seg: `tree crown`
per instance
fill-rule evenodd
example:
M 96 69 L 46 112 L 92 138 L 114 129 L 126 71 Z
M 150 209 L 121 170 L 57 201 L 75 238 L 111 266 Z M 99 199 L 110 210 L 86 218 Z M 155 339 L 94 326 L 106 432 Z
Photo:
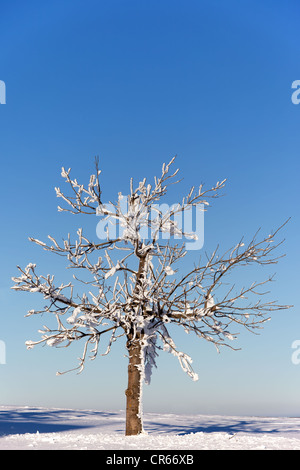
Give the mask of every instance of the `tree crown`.
M 56 195 L 66 203 L 66 207 L 57 206 L 59 211 L 67 211 L 73 214 L 87 214 L 100 216 L 102 242 L 88 240 L 81 227 L 77 232 L 77 240 L 71 241 L 70 235 L 60 244 L 53 236 L 49 236 L 50 245 L 35 238 L 29 240 L 49 251 L 67 258 L 70 268 L 74 269 L 73 280 L 67 284 L 55 285 L 54 276 L 37 275 L 35 264 L 29 263 L 24 270 L 19 266 L 20 275 L 13 278 L 15 290 L 41 293 L 48 303 L 41 311 L 30 310 L 27 316 L 49 312 L 56 317 L 58 327 L 54 330 L 44 326 L 39 341 L 26 341 L 27 349 L 42 342 L 50 346 L 68 346 L 78 339 L 84 339 L 84 350 L 77 369 L 82 370 L 88 353 L 93 360 L 99 352 L 100 341 L 103 335 L 109 334 L 108 346 L 101 354 L 108 354 L 117 338 L 125 336 L 129 343 L 139 341 L 143 346 L 146 382 L 150 381 L 152 367 L 156 365 L 158 350 L 167 350 L 177 357 L 184 371 L 196 381 L 197 375 L 192 368 L 192 360 L 188 355 L 178 350 L 169 332 L 169 324 L 180 326 L 186 331 L 212 343 L 218 348 L 223 345 L 233 348 L 231 344 L 235 337 L 234 326 L 242 326 L 253 332 L 262 327 L 263 323 L 268 320 L 270 311 L 288 308 L 273 301 L 263 302 L 265 292 L 259 289 L 272 281 L 272 277 L 237 290 L 229 278 L 238 266 L 275 264 L 279 258 L 273 251 L 283 242 L 275 243 L 274 239 L 281 227 L 273 233 L 259 240 L 258 233 L 247 243 L 242 239 L 233 248 L 221 255 L 217 249 L 189 271 L 179 276 L 178 262 L 187 255 L 185 239 L 197 239 L 194 231 L 186 231 L 182 224 L 182 217 L 188 213 L 191 221 L 193 210 L 206 211 L 210 198 L 216 198 L 225 184 L 225 179 L 208 190 L 193 187 L 181 202 L 168 207 L 156 204 L 167 192 L 169 185 L 179 183 L 175 178 L 179 170 L 171 171 L 175 158 L 163 165 L 160 177 L 155 177 L 153 186 L 143 179 L 135 189 L 131 178 L 129 195 L 125 196 L 119 193 L 116 202 L 103 205 L 98 160 L 96 160 L 96 172 L 91 176 L 87 187 L 70 178 L 70 171 L 63 168 L 61 174 L 70 188 L 71 195 L 65 195 L 59 188 L 55 188 Z M 81 282 L 89 289 L 82 295 L 74 294 L 74 280 Z M 83 279 L 79 274 L 83 271 L 89 275 L 90 280 Z

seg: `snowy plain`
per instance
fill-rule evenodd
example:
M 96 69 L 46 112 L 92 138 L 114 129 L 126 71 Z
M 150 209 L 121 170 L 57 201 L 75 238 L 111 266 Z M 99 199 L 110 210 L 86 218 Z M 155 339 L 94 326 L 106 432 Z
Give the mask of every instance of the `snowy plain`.
M 7 450 L 149 450 L 283 450 L 300 450 L 300 418 L 222 416 L 144 413 L 144 423 L 145 433 L 138 436 L 124 436 L 125 420 L 125 411 L 110 412 L 87 410 L 79 410 L 32 407 L 0 406 L 0 450 Z

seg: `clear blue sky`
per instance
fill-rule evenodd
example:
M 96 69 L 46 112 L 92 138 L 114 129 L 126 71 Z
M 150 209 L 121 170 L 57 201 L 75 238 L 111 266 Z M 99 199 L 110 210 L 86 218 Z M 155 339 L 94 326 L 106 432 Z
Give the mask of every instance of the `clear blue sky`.
M 99 154 L 102 173 L 103 200 L 113 199 L 119 191 L 126 192 L 130 178 L 152 177 L 160 171 L 161 165 L 175 154 L 184 180 L 170 196 L 183 196 L 188 187 L 204 182 L 208 186 L 227 177 L 225 197 L 215 202 L 205 217 L 205 250 L 210 251 L 218 242 L 227 249 L 244 235 L 250 237 L 260 226 L 266 235 L 290 216 L 292 220 L 284 230 L 286 256 L 270 273 L 276 272 L 276 283 L 272 284 L 270 297 L 295 306 L 289 311 L 276 313 L 259 336 L 243 331 L 238 340 L 239 352 L 224 350 L 218 355 L 212 345 L 197 341 L 180 332 L 175 336 L 178 346 L 193 357 L 199 381 L 194 384 L 180 369 L 175 358 L 161 353 L 151 386 L 144 389 L 144 410 L 150 411 L 277 415 L 300 415 L 300 367 L 291 363 L 292 342 L 300 338 L 299 297 L 299 187 L 300 107 L 291 103 L 291 83 L 300 78 L 300 7 L 298 1 L 260 0 L 162 0 L 85 0 L 17 1 L 1 1 L 0 34 L 0 79 L 6 82 L 6 105 L 0 105 L 1 210 L 1 235 L 0 338 L 6 345 L 6 365 L 0 365 L 0 404 L 35 405 L 100 409 L 124 409 L 127 361 L 123 342 L 115 346 L 110 355 L 87 364 L 85 372 L 56 377 L 54 372 L 75 366 L 83 345 L 61 350 L 39 347 L 27 352 L 24 342 L 38 337 L 37 329 L 47 322 L 46 318 L 24 318 L 27 310 L 38 307 L 41 301 L 37 295 L 15 292 L 10 289 L 17 264 L 37 263 L 40 273 L 66 276 L 61 261 L 28 242 L 28 235 L 44 240 L 48 234 L 61 238 L 86 223 L 94 231 L 98 220 L 84 220 L 58 212 L 54 187 L 61 185 L 60 167 L 70 167 L 78 180 L 86 181 L 93 168 L 93 157 Z M 262 274 L 258 269 L 253 280 L 260 279 Z

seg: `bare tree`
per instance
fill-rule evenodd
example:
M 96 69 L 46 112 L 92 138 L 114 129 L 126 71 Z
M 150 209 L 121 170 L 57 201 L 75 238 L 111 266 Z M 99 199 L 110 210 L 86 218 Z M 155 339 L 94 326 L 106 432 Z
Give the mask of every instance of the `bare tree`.
M 265 292 L 260 290 L 271 278 L 238 289 L 229 277 L 240 266 L 276 264 L 279 257 L 273 254 L 280 243 L 274 243 L 274 238 L 279 229 L 272 234 L 258 239 L 258 232 L 247 244 L 242 239 L 232 249 L 221 255 L 217 249 L 184 274 L 178 276 L 180 262 L 187 254 L 185 239 L 196 238 L 193 232 L 185 232 L 177 217 L 196 207 L 206 211 L 208 199 L 217 197 L 226 180 L 205 191 L 202 185 L 197 190 L 193 187 L 181 202 L 163 210 L 157 203 L 166 193 L 170 184 L 178 183 L 175 178 L 178 172 L 169 170 L 175 158 L 163 165 L 161 176 L 154 179 L 154 185 L 148 184 L 144 178 L 135 190 L 131 179 L 129 195 L 125 197 L 119 192 L 116 203 L 102 204 L 99 177 L 101 172 L 96 159 L 96 174 L 91 176 L 87 188 L 70 178 L 70 170 L 62 169 L 62 175 L 69 187 L 71 195 L 65 195 L 59 188 L 55 188 L 57 196 L 67 204 L 66 208 L 58 207 L 59 211 L 67 211 L 73 214 L 97 214 L 105 225 L 105 239 L 91 242 L 84 234 L 82 229 L 78 229 L 76 241 L 72 241 L 70 235 L 61 244 L 51 236 L 49 245 L 31 237 L 30 240 L 51 252 L 67 258 L 70 268 L 74 269 L 73 281 L 66 284 L 55 285 L 54 276 L 37 275 L 35 264 L 30 264 L 24 269 L 18 267 L 21 275 L 13 278 L 13 289 L 41 293 L 48 303 L 41 311 L 30 310 L 27 316 L 45 313 L 55 315 L 57 323 L 55 330 L 44 325 L 39 341 L 26 341 L 28 350 L 38 343 L 45 343 L 50 346 L 68 346 L 78 340 L 84 340 L 84 350 L 77 369 L 82 372 L 88 354 L 92 360 L 99 354 L 108 354 L 113 343 L 120 337 L 125 337 L 129 362 L 126 413 L 126 436 L 143 432 L 141 393 L 143 381 L 150 382 L 152 368 L 156 366 L 156 360 L 159 350 L 165 350 L 177 357 L 183 370 L 194 380 L 198 378 L 192 367 L 192 359 L 186 354 L 178 350 L 170 334 L 169 324 L 176 325 L 214 344 L 218 350 L 221 345 L 231 347 L 236 336 L 236 332 L 241 326 L 253 332 L 262 327 L 263 323 L 268 320 L 270 311 L 289 308 L 272 301 L 263 301 Z M 84 283 L 88 291 L 81 295 L 73 293 L 76 281 Z M 109 335 L 107 350 L 101 348 L 103 335 Z

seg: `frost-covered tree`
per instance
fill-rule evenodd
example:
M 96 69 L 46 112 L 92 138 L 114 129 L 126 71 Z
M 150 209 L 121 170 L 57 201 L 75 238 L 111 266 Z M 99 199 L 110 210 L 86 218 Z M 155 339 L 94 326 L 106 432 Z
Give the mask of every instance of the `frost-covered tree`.
M 178 183 L 175 178 L 178 172 L 170 170 L 174 157 L 169 164 L 163 164 L 161 176 L 154 179 L 154 183 L 148 184 L 144 178 L 135 189 L 131 179 L 129 195 L 125 196 L 119 193 L 115 203 L 103 204 L 100 186 L 98 163 L 96 158 L 96 174 L 91 176 L 87 187 L 78 183 L 76 179 L 71 179 L 70 170 L 62 169 L 62 175 L 70 191 L 70 195 L 66 195 L 57 187 L 56 195 L 66 203 L 66 207 L 58 207 L 59 211 L 67 211 L 73 214 L 89 214 L 100 217 L 105 227 L 105 239 L 92 241 L 86 237 L 82 229 L 78 230 L 76 240 L 71 240 L 70 234 L 61 244 L 50 235 L 48 244 L 33 238 L 29 239 L 46 250 L 67 258 L 69 268 L 74 269 L 73 280 L 66 284 L 55 284 L 54 276 L 37 274 L 36 265 L 31 263 L 24 269 L 18 267 L 21 275 L 13 278 L 15 290 L 41 293 L 48 304 L 41 311 L 30 310 L 27 316 L 46 313 L 56 317 L 56 328 L 43 326 L 40 340 L 26 342 L 28 350 L 40 342 L 52 346 L 70 346 L 74 341 L 83 340 L 84 344 L 83 353 L 77 369 L 82 372 L 87 357 L 94 359 L 99 354 L 109 354 L 112 345 L 118 338 L 125 337 L 128 357 L 128 386 L 126 392 L 126 435 L 142 433 L 142 405 L 141 401 L 142 381 L 149 383 L 159 350 L 168 351 L 177 357 L 182 368 L 194 381 L 198 378 L 192 367 L 192 359 L 178 349 L 171 336 L 172 326 L 177 326 L 219 347 L 231 345 L 240 326 L 254 332 L 268 320 L 270 311 L 288 308 L 273 301 L 265 302 L 260 288 L 272 278 L 237 289 L 230 276 L 240 266 L 275 264 L 278 259 L 273 253 L 278 244 L 273 243 L 278 230 L 258 241 L 257 234 L 247 244 L 242 240 L 224 254 L 220 254 L 218 249 L 185 272 L 181 272 L 180 263 L 187 253 L 185 241 L 196 237 L 193 232 L 186 233 L 179 217 L 196 208 L 206 210 L 209 198 L 215 198 L 224 186 L 225 180 L 208 190 L 193 187 L 180 203 L 162 208 L 157 202 L 166 194 L 170 184 Z M 87 289 L 82 295 L 75 291 L 75 287 L 80 280 Z M 102 349 L 104 335 L 108 335 L 107 349 Z

